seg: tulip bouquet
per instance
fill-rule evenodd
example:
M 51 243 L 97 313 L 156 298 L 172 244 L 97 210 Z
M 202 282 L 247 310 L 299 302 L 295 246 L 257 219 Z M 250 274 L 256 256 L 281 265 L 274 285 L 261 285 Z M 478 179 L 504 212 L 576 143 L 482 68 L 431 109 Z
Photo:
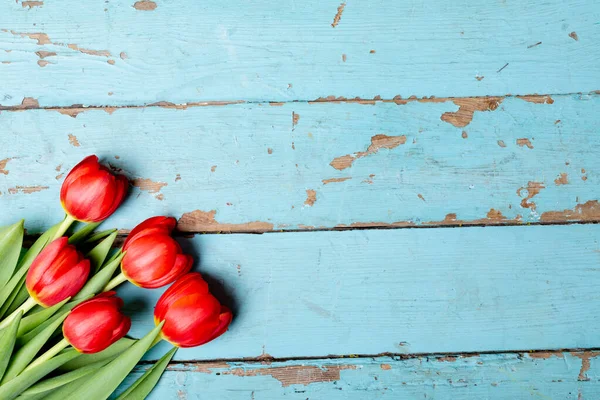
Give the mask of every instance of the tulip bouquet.
M 125 198 L 129 181 L 123 176 L 114 174 L 98 162 L 97 156 L 88 156 L 71 170 L 61 188 L 60 199 L 67 216 L 62 221 L 41 235 L 26 251 L 22 249 L 24 233 L 23 220 L 0 230 L 0 399 L 101 400 L 111 396 L 149 349 L 163 339 L 175 346 L 118 396 L 118 400 L 144 399 L 151 392 L 178 348 L 199 346 L 215 339 L 226 331 L 232 319 L 232 313 L 210 293 L 208 285 L 199 273 L 191 272 L 193 257 L 185 253 L 171 235 L 177 223 L 174 218 L 159 216 L 146 219 L 132 230 L 120 249 L 112 250 L 117 234 L 116 229 L 95 232 L 96 228 L 116 210 Z M 112 289 L 127 281 L 143 288 L 152 289 L 171 285 L 158 300 L 154 313 L 155 328 L 138 340 L 125 337 L 131 326 L 131 319 L 122 313 L 123 302 Z M 72 229 L 75 221 L 80 229 Z

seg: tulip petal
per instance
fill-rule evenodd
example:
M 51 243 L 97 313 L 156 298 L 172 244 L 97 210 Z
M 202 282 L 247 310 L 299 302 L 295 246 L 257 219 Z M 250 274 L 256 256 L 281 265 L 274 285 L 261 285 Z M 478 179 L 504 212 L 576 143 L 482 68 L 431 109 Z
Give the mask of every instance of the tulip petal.
M 175 218 L 171 217 L 161 216 L 156 216 L 147 219 L 136 226 L 129 234 L 127 238 L 124 243 L 123 248 L 126 249 L 128 242 L 140 236 L 141 232 L 144 231 L 149 230 L 150 233 L 162 233 L 168 235 L 170 235 L 177 223 Z M 147 234 L 145 231 L 143 235 Z

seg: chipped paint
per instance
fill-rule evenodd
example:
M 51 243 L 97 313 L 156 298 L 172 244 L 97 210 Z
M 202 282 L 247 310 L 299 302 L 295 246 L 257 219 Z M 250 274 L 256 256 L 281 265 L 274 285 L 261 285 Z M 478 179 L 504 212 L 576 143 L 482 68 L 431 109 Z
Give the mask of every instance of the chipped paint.
M 554 180 L 554 181 L 557 186 L 564 185 L 565 185 L 569 183 L 567 173 L 560 173 L 559 177 Z
M 356 369 L 356 365 L 324 365 L 323 367 L 309 366 L 290 366 L 267 368 L 247 369 L 237 368 L 227 371 L 220 372 L 224 375 L 234 375 L 239 377 L 258 376 L 270 376 L 279 381 L 283 387 L 294 385 L 300 385 L 307 386 L 313 383 L 332 382 L 340 380 L 340 374 L 342 370 L 352 370 Z
M 111 53 L 107 50 L 93 50 L 79 47 L 77 44 L 68 44 L 67 46 L 68 48 L 82 53 L 85 54 L 96 56 L 106 57 L 110 57 Z
M 473 225 L 494 225 L 513 224 L 521 222 L 523 216 L 518 215 L 513 219 L 508 219 L 498 210 L 491 208 L 487 213 L 485 218 L 481 218 L 472 220 L 459 220 L 456 213 L 448 213 L 442 221 L 432 221 L 424 223 L 424 225 L 454 226 Z
M 571 355 L 581 359 L 582 363 L 579 373 L 578 377 L 578 381 L 588 381 L 591 379 L 586 375 L 590 368 L 590 359 L 599 356 L 600 352 L 594 351 L 586 351 L 582 352 L 572 352 Z
M 218 369 L 225 369 L 229 368 L 229 364 L 224 362 L 204 362 L 196 364 L 195 365 L 194 372 L 205 373 L 209 373 L 207 374 L 213 373 L 213 370 Z M 180 369 L 174 368 L 166 368 L 169 370 L 173 370 L 177 371 Z
M 345 62 L 346 62 L 347 58 L 347 55 L 346 54 L 342 54 L 342 61 Z
M 210 170 L 212 171 L 210 172 L 215 172 L 217 167 L 216 165 L 212 165 Z
M 525 146 L 530 149 L 533 149 L 534 147 L 531 142 L 528 138 L 519 138 L 521 139 L 516 139 L 516 144 L 521 147 L 523 147 Z
M 573 39 L 573 40 L 578 41 L 579 39 L 577 33 L 574 31 L 568 34 L 570 35 L 567 35 Z
M 295 126 L 298 124 L 300 117 L 300 115 L 294 112 L 292 112 L 292 125 Z
M 157 8 L 157 4 L 153 1 L 149 0 L 141 0 L 143 1 L 138 1 L 134 3 L 133 7 L 137 10 L 146 11 L 152 11 L 156 9 Z
M 24 110 L 40 108 L 38 100 L 34 98 L 29 97 L 25 97 L 22 101 L 20 105 L 7 107 L 3 106 L 0 106 L 0 110 L 22 111 Z
M 111 59 L 110 59 L 106 61 L 108 62 L 107 63 L 111 65 L 115 65 L 115 60 Z
M 178 229 L 183 232 L 214 232 L 227 231 L 254 232 L 258 233 L 263 232 L 272 231 L 274 226 L 273 224 L 269 222 L 255 221 L 243 223 L 238 223 L 234 224 L 230 223 L 221 223 L 216 221 L 215 217 L 217 210 L 208 211 L 196 210 L 195 211 L 184 213 L 178 221 Z
M 8 176 L 9 172 L 6 168 L 8 162 L 14 158 L 5 158 L 7 159 L 0 160 L 0 173 L 1 173 Z
M 536 207 L 536 203 L 529 201 L 534 197 L 539 194 L 541 190 L 545 188 L 544 183 L 540 182 L 529 181 L 526 187 L 522 187 L 516 190 L 517 195 L 522 198 L 520 205 L 524 208 L 529 208 L 535 212 Z M 523 192 L 526 191 L 527 195 L 523 198 Z
M 45 60 L 38 60 L 37 63 L 40 67 L 44 67 L 49 64 L 49 62 Z
M 502 147 L 503 148 L 507 147 L 506 146 L 505 142 L 502 140 L 498 140 L 497 142 L 498 146 Z
M 119 57 L 123 60 L 127 59 L 128 57 L 128 56 L 125 52 L 121 52 L 119 55 Z
M 362 181 L 362 183 L 373 184 L 373 179 L 375 176 L 375 174 L 370 174 L 368 178 Z
M 468 134 L 467 132 L 463 130 L 461 136 L 463 139 L 464 139 L 468 138 Z
M 418 194 L 418 196 L 417 194 L 418 198 L 425 202 L 426 201 L 422 194 Z
M 554 357 L 562 357 L 563 352 L 555 351 L 533 351 L 535 352 L 526 353 L 530 358 L 535 359 L 548 359 Z
M 69 134 L 68 137 L 69 142 L 72 146 L 76 147 L 80 147 L 80 144 L 76 136 L 72 134 Z
M 162 188 L 168 185 L 167 183 L 163 182 L 156 182 L 146 178 L 136 178 L 131 181 L 132 186 L 138 188 L 142 191 L 145 191 L 149 193 L 154 194 L 158 193 Z
M 381 364 L 380 366 L 381 370 L 391 370 L 391 365 L 389 364 Z
M 476 98 L 453 99 L 454 104 L 460 108 L 454 112 L 445 112 L 441 117 L 442 121 L 452 124 L 453 126 L 461 128 L 467 126 L 472 121 L 475 111 L 495 111 L 503 100 L 503 97 L 482 97 Z
M 580 221 L 591 222 L 600 221 L 600 205 L 598 200 L 590 200 L 583 204 L 579 204 L 574 207 L 574 209 L 566 209 L 562 211 L 547 211 L 542 213 L 540 217 L 540 222 L 559 222 Z
M 346 5 L 346 3 L 344 2 L 342 3 L 341 3 L 337 9 L 337 12 L 335 16 L 331 25 L 334 28 L 339 24 L 342 14 Z
M 16 36 L 19 36 L 23 38 L 26 37 L 37 41 L 37 45 L 53 44 L 52 43 L 52 42 L 47 34 L 39 32 L 29 33 L 18 32 L 11 30 L 10 33 Z M 1 31 L 8 32 L 8 30 L 4 29 Z
M 439 362 L 454 362 L 458 359 L 457 358 L 456 356 L 452 356 L 448 355 L 449 356 L 438 357 L 437 360 Z
M 338 224 L 333 227 L 339 229 L 367 228 L 372 228 L 376 227 L 381 228 L 390 228 L 409 227 L 413 227 L 417 225 L 411 221 L 397 221 L 392 223 L 384 222 L 354 222 L 350 224 Z
M 273 149 L 271 148 L 267 148 L 267 152 L 268 154 L 272 154 L 273 153 Z
M 334 169 L 343 170 L 352 166 L 352 163 L 357 159 L 376 153 L 381 149 L 388 149 L 390 150 L 406 143 L 406 135 L 396 136 L 389 136 L 382 134 L 371 137 L 371 143 L 366 151 L 355 153 L 352 155 L 347 155 L 335 158 L 330 164 Z
M 45 4 L 44 3 L 43 1 L 22 1 L 22 3 L 21 4 L 23 8 L 27 7 L 30 9 L 34 7 L 41 7 Z
M 36 51 L 36 53 L 35 53 L 39 58 L 43 59 L 47 57 L 57 56 L 57 54 L 56 52 L 46 51 Z
M 344 181 L 352 179 L 352 177 L 342 177 L 338 178 L 331 178 L 322 180 L 323 185 L 326 185 L 331 183 L 344 182 Z
M 316 191 L 311 189 L 307 189 L 306 192 L 307 197 L 304 203 L 305 205 L 310 206 L 312 207 L 316 201 L 317 200 L 316 195 Z
M 40 191 L 49 189 L 49 187 L 47 186 L 16 186 L 16 187 L 8 189 L 8 193 L 13 194 L 21 193 L 26 194 L 31 194 L 36 192 L 40 192 Z
M 516 98 L 523 100 L 527 102 L 538 104 L 553 104 L 554 102 L 550 95 L 517 95 Z

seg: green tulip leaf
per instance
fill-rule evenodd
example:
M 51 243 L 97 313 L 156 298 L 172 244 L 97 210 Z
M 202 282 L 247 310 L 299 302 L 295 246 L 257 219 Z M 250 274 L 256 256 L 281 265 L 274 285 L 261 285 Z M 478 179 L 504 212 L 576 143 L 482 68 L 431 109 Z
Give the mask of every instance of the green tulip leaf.
M 84 243 L 93 243 L 97 242 L 114 233 L 117 232 L 117 228 L 113 228 L 111 229 L 110 229 L 94 233 L 93 235 L 86 239 Z
M 85 241 L 89 236 L 102 222 L 95 222 L 93 223 L 87 223 L 80 229 L 71 235 L 69 239 L 69 244 L 77 245 Z
M 0 309 L 0 318 L 10 315 L 9 310 L 23 288 L 26 290 L 25 284 L 26 276 L 22 276 L 4 303 Z M 12 282 L 9 282 L 8 286 L 12 286 Z
M 44 308 L 40 311 L 27 316 L 23 318 L 19 326 L 17 336 L 21 337 L 32 330 L 36 328 L 46 321 L 51 317 L 64 305 L 69 301 L 69 297 L 61 302 L 55 305 L 48 308 Z
M 69 351 L 54 357 L 29 370 L 25 371 L 8 382 L 4 383 L 0 386 L 0 399 L 5 400 L 11 400 L 15 398 L 25 390 L 39 380 L 66 362 L 82 355 L 77 350 L 73 349 Z
M 151 346 L 154 340 L 158 335 L 164 322 L 160 322 L 162 323 L 156 327 L 144 337 L 139 340 L 124 352 L 104 367 L 89 377 L 86 384 L 78 388 L 63 400 L 72 400 L 91 399 L 106 400 L 127 376 Z
M 178 348 L 174 347 L 159 360 L 139 378 L 124 392 L 115 400 L 144 400 L 149 395 L 156 385 Z
M 90 251 L 86 256 L 90 261 L 90 268 L 92 275 L 99 271 L 105 260 L 117 236 L 116 230 L 103 240 Z
M 4 287 L 9 281 L 13 275 L 18 263 L 23 241 L 24 229 L 24 220 L 20 220 L 20 221 L 3 230 L 0 235 L 0 287 Z
M 12 354 L 16 340 L 17 331 L 22 317 L 22 312 L 19 312 L 12 320 L 8 326 L 0 333 L 0 380 L 5 372 Z
M 34 358 L 39 351 L 62 323 L 69 313 L 69 311 L 67 311 L 62 314 L 59 314 L 57 318 L 34 337 L 15 352 L 10 360 L 6 373 L 0 382 L 0 385 L 4 385 L 22 372 Z M 1 395 L 0 399 L 4 399 Z
M 87 375 L 92 374 L 107 364 L 112 360 L 108 359 L 86 365 L 82 367 L 66 373 L 41 381 L 30 387 L 21 394 L 21 396 L 30 396 L 47 393 Z M 83 356 L 84 356 L 83 354 L 74 361 Z
M 122 353 L 134 344 L 136 340 L 128 338 L 122 338 L 101 352 L 90 354 L 84 354 L 80 357 L 61 366 L 60 371 L 71 371 L 82 368 L 87 365 L 101 361 L 114 359 L 117 356 Z
M 10 304 L 10 306 L 6 312 L 5 315 L 10 315 L 17 309 L 30 297 L 27 288 L 25 284 L 25 279 L 23 279 L 23 281 L 19 288 L 18 292 L 13 300 Z
M 82 298 L 86 296 L 94 295 L 101 292 L 111 279 L 115 271 L 119 266 L 122 259 L 125 253 L 121 253 L 118 257 L 109 263 L 93 276 L 84 286 L 80 291 L 74 298 L 75 300 Z

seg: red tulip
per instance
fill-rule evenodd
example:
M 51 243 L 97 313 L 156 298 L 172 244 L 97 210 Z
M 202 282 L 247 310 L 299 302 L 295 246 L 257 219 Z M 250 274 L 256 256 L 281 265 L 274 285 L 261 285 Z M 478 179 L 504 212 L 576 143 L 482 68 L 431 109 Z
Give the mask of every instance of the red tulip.
M 160 298 L 155 308 L 154 315 L 155 324 L 165 321 L 161 333 L 164 339 L 179 347 L 192 347 L 202 345 L 215 339 L 226 331 L 232 319 L 232 312 L 220 303 L 209 291 L 208 285 L 199 273 L 193 272 L 180 277 Z
M 128 180 L 123 175 L 115 175 L 106 167 L 100 164 L 97 156 L 93 155 L 87 157 L 74 167 L 67 176 L 61 188 L 60 197 L 62 205 L 67 214 L 76 220 L 88 222 L 99 222 L 109 217 L 118 207 L 124 199 L 128 186 Z
M 145 288 L 158 288 L 170 283 L 191 269 L 193 262 L 193 257 L 183 254 L 180 245 L 169 235 L 177 223 L 173 217 L 153 217 L 143 222 L 133 229 L 123 247 L 125 254 L 121 266 L 123 275 L 130 281 L 138 286 Z
M 39 304 L 45 307 L 49 307 L 77 294 L 84 285 L 90 272 L 90 262 L 72 245 L 68 244 L 68 237 L 61 237 L 50 243 L 34 260 L 27 274 L 26 281 L 26 287 L 31 297 Z
M 114 291 L 112 292 L 105 292 L 91 299 L 80 304 L 73 309 L 64 322 L 63 327 L 63 333 L 64 337 L 74 348 L 83 353 L 94 353 L 102 351 L 118 340 L 125 336 L 129 330 L 131 325 L 130 318 L 122 314 L 120 310 L 124 303 L 122 299 L 116 296 Z

